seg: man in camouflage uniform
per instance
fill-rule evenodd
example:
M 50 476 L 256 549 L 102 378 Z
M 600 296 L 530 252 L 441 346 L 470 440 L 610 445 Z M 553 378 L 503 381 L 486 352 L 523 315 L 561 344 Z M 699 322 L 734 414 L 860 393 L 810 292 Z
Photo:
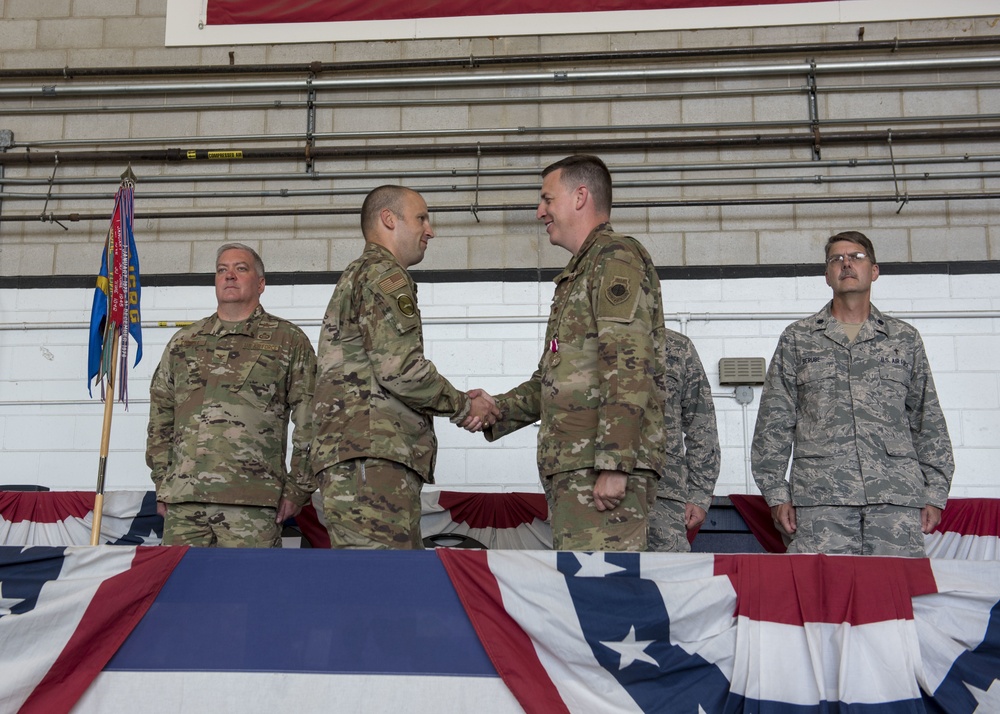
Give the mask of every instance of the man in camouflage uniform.
M 319 346 L 317 387 L 314 402 L 315 436 L 312 449 L 313 468 L 319 480 L 328 532 L 334 548 L 421 549 L 420 494 L 423 483 L 432 483 L 437 446 L 432 417 L 449 416 L 452 422 L 476 431 L 495 410 L 491 399 L 481 394 L 474 399 L 454 387 L 424 355 L 421 319 L 417 304 L 416 286 L 407 269 L 420 262 L 434 233 L 425 201 L 417 192 L 398 186 L 382 186 L 372 191 L 363 202 L 361 222 L 365 243 L 363 254 L 346 268 L 334 291 L 323 322 Z
M 307 418 L 315 379 L 315 353 L 306 335 L 292 323 L 265 313 L 259 302 L 265 287 L 264 265 L 256 252 L 242 243 L 223 244 L 217 255 L 215 283 L 218 312 L 178 331 L 171 339 L 152 378 L 146 459 L 156 488 L 158 513 L 164 517 L 164 544 L 233 547 L 280 547 L 280 523 L 296 515 L 316 486 L 307 462 L 311 434 Z M 289 419 L 294 423 L 291 471 L 286 468 L 286 445 Z
M 666 468 L 659 482 L 655 501 L 650 516 L 649 550 L 665 552 L 689 552 L 690 548 L 686 532 L 698 528 L 705 520 L 720 470 L 720 450 L 717 425 L 711 387 L 700 359 L 688 336 L 666 329 L 667 397 L 665 415 L 665 432 L 667 437 Z
M 833 291 L 832 301 L 817 314 L 788 326 L 781 336 L 765 381 L 752 447 L 752 470 L 780 531 L 793 538 L 788 552 L 924 556 L 923 533 L 930 533 L 939 522 L 948 496 L 954 465 L 950 440 L 921 338 L 913 326 L 880 313 L 870 302 L 871 285 L 880 275 L 873 246 L 864 234 L 851 231 L 831 236 L 826 243 L 826 281 Z M 792 458 L 790 483 L 784 480 L 790 454 Z
M 568 550 L 646 550 L 649 511 L 658 476 L 665 468 L 664 404 L 666 400 L 665 331 L 659 279 L 649 254 L 636 239 L 615 233 L 610 226 L 611 181 L 607 166 L 597 157 L 581 155 L 566 158 L 545 169 L 537 218 L 543 221 L 551 241 L 574 255 L 555 281 L 556 287 L 546 334 L 545 348 L 536 371 L 529 380 L 496 399 L 502 417 L 486 434 L 490 441 L 542 419 L 538 439 L 539 476 L 549 481 L 554 548 Z

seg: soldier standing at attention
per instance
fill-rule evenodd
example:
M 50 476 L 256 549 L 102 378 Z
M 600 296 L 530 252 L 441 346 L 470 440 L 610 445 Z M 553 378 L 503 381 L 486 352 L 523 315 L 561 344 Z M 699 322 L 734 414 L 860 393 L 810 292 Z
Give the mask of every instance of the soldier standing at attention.
M 400 186 L 382 186 L 370 192 L 362 205 L 361 225 L 366 244 L 362 255 L 347 267 L 337 284 L 327 310 L 320 335 L 317 386 L 313 406 L 315 436 L 312 448 L 312 468 L 318 476 L 327 526 L 333 548 L 422 549 L 420 495 L 423 483 L 432 483 L 437 446 L 432 417 L 444 416 L 474 432 L 496 413 L 490 396 L 480 393 L 474 399 L 454 387 L 425 356 L 415 285 L 407 269 L 421 261 L 433 233 L 426 203 L 419 193 Z
M 925 556 L 923 533 L 930 533 L 939 524 L 955 466 L 947 428 L 919 332 L 907 323 L 883 315 L 870 303 L 871 285 L 880 276 L 873 245 L 864 234 L 850 230 L 830 237 L 826 245 L 826 279 L 834 298 L 817 314 L 788 326 L 781 335 L 764 385 L 752 446 L 752 470 L 780 531 L 793 538 L 788 552 L 911 556 Z M 790 483 L 784 479 L 790 455 L 792 459 Z
M 717 424 L 710 384 L 701 361 L 691 340 L 683 334 L 666 329 L 667 396 L 665 415 L 665 432 L 668 444 L 666 451 L 666 468 L 658 484 L 657 495 L 650 517 L 649 550 L 665 552 L 686 552 L 690 550 L 687 532 L 698 528 L 705 520 L 720 471 L 720 449 Z
M 308 418 L 315 377 L 315 353 L 307 337 L 297 326 L 264 312 L 259 299 L 265 288 L 264 266 L 257 252 L 241 243 L 230 243 L 218 248 L 215 283 L 218 312 L 178 331 L 171 339 L 152 378 L 146 457 L 156 489 L 158 513 L 164 517 L 164 544 L 229 547 L 280 547 L 280 523 L 296 515 L 316 487 L 308 464 L 310 433 Z M 286 469 L 286 445 L 289 419 L 294 423 L 291 471 Z
M 664 406 L 666 398 L 664 318 L 658 276 L 649 254 L 636 239 L 615 233 L 609 223 L 612 199 L 611 173 L 598 157 L 577 154 L 545 168 L 537 217 L 544 222 L 551 243 L 569 251 L 573 256 L 557 279 L 540 365 L 530 379 L 497 399 L 501 419 L 485 433 L 490 441 L 542 419 L 538 439 L 538 470 L 550 497 L 554 547 L 561 550 L 646 550 L 649 506 L 655 495 L 656 481 L 665 466 Z

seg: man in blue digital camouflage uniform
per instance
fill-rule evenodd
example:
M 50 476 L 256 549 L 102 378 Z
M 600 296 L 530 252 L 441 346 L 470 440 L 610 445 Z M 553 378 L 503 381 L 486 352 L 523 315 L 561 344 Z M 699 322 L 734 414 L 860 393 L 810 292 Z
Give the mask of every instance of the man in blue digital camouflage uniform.
M 852 231 L 831 235 L 826 244 L 826 279 L 834 297 L 819 313 L 790 325 L 781 336 L 766 377 L 752 447 L 752 470 L 779 529 L 792 539 L 788 552 L 924 556 L 923 534 L 931 532 L 940 521 L 954 469 L 950 439 L 920 335 L 911 325 L 884 315 L 870 303 L 871 285 L 880 277 L 873 244 L 864 234 Z M 790 482 L 784 479 L 790 455 L 792 460 Z

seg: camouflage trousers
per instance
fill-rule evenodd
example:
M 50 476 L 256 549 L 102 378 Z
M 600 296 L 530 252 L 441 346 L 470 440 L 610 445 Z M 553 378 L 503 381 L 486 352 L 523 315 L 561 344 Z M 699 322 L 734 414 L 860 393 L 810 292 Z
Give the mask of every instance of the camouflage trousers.
M 375 458 L 360 458 L 341 462 L 322 471 L 319 476 L 324 515 L 332 548 L 385 549 L 423 549 L 420 527 L 421 506 L 420 499 L 422 481 L 416 472 L 397 462 Z
M 649 525 L 648 550 L 660 552 L 690 552 L 691 548 L 688 540 L 685 519 L 685 504 L 671 499 L 657 497 L 649 515 Z
M 167 504 L 167 511 L 164 521 L 163 545 L 187 545 L 199 547 L 218 547 L 273 548 L 281 546 L 281 526 L 275 522 L 277 510 L 273 507 L 249 506 L 209 503 L 183 502 Z
M 599 472 L 593 469 L 580 469 L 552 475 L 548 487 L 554 550 L 596 551 L 643 551 L 647 548 L 649 499 L 656 486 L 656 478 L 653 472 L 638 470 L 628 477 L 625 497 L 614 510 L 597 511 L 592 494 Z
M 796 508 L 796 529 L 787 552 L 919 557 L 925 557 L 924 538 L 921 529 L 921 508 L 878 504 L 862 506 L 821 506 Z

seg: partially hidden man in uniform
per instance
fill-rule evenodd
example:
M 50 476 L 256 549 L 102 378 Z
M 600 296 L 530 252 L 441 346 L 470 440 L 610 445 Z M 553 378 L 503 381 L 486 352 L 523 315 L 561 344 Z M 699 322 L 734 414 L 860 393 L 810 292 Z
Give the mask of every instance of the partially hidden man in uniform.
M 924 556 L 924 536 L 939 524 L 954 470 L 951 442 L 920 335 L 911 325 L 882 314 L 870 301 L 871 285 L 880 275 L 872 242 L 862 233 L 850 231 L 831 236 L 826 243 L 826 279 L 834 298 L 819 313 L 790 325 L 782 334 L 767 373 L 752 446 L 752 470 L 780 531 L 792 538 L 788 552 Z M 784 480 L 790 455 L 792 459 L 790 482 Z
M 497 414 L 491 398 L 481 393 L 474 399 L 454 387 L 425 356 L 416 286 L 407 269 L 420 262 L 434 233 L 426 203 L 419 193 L 399 186 L 382 186 L 371 191 L 362 205 L 361 225 L 366 244 L 360 257 L 347 266 L 334 291 L 323 322 L 319 344 L 317 385 L 313 407 L 315 433 L 311 461 L 319 482 L 327 527 L 333 548 L 421 549 L 420 494 L 423 483 L 433 483 L 437 445 L 432 417 L 441 416 L 474 432 Z
M 636 239 L 615 233 L 610 225 L 611 181 L 607 166 L 598 158 L 579 154 L 545 168 L 537 217 L 544 222 L 551 243 L 569 251 L 573 257 L 555 280 L 556 286 L 539 367 L 527 382 L 496 398 L 501 418 L 484 432 L 491 441 L 541 419 L 538 437 L 538 467 L 550 499 L 554 547 L 563 550 L 646 550 L 649 512 L 658 476 L 665 467 L 664 407 L 666 394 L 664 318 L 658 276 L 649 254 Z
M 257 252 L 244 245 L 232 242 L 218 249 L 215 279 L 218 312 L 179 330 L 169 342 L 153 376 L 146 457 L 156 489 L 158 511 L 164 518 L 164 543 L 227 547 L 279 547 L 281 522 L 295 516 L 317 486 L 307 462 L 310 443 L 309 411 L 315 379 L 315 353 L 306 335 L 294 324 L 265 312 L 259 301 L 265 287 L 264 266 Z M 289 419 L 293 422 L 291 469 L 285 467 Z
M 667 398 L 665 404 L 666 466 L 658 485 L 656 499 L 650 514 L 649 551 L 686 552 L 690 550 L 687 532 L 696 530 L 705 520 L 720 471 L 720 449 L 716 417 L 710 384 L 701 361 L 691 340 L 683 334 L 666 329 L 666 350 Z

